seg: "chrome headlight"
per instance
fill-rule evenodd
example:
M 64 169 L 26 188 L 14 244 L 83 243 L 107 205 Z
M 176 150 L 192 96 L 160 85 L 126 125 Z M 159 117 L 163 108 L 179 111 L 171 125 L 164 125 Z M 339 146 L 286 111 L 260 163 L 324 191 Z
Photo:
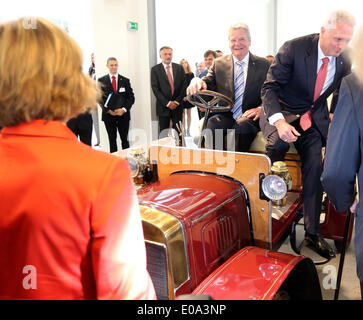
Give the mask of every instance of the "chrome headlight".
M 139 165 L 138 161 L 137 161 L 132 157 L 126 157 L 126 159 L 128 162 L 131 172 L 132 178 L 138 177 L 137 176 L 139 172 Z
M 262 183 L 262 189 L 264 193 L 269 199 L 274 201 L 283 199 L 286 196 L 287 192 L 287 186 L 285 182 L 281 177 L 274 175 L 269 175 L 264 178 L 264 179 Z

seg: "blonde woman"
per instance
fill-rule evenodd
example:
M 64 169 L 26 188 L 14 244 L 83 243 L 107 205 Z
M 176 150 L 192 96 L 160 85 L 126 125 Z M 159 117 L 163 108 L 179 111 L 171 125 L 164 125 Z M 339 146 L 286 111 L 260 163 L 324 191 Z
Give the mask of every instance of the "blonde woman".
M 185 128 L 186 132 L 185 131 L 186 136 L 190 136 L 191 115 L 191 107 L 195 107 L 187 101 L 186 97 L 185 97 L 182 104 L 183 110 L 183 127 Z M 190 86 L 189 85 L 191 81 L 194 77 L 194 75 L 191 69 L 190 65 L 187 60 L 183 59 L 180 62 L 184 69 L 186 86 Z M 187 118 L 187 123 L 185 119 L 185 118 Z
M 96 106 L 96 83 L 86 74 L 82 73 L 82 53 L 77 44 L 61 29 L 44 19 L 37 18 L 35 28 L 24 28 L 23 19 L 0 25 L 0 124 L 3 128 L 0 137 L 0 192 L 1 196 L 0 225 L 0 299 L 155 299 L 154 289 L 146 267 L 146 255 L 139 209 L 127 162 L 120 158 L 95 150 L 79 141 L 65 124 L 68 119 L 77 115 L 89 106 Z

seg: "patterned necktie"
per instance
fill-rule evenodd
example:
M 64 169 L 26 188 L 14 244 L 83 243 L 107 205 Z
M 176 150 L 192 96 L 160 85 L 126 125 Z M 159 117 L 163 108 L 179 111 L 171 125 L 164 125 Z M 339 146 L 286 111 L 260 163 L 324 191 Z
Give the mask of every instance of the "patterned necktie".
M 317 75 L 314 92 L 314 102 L 318 99 L 324 86 L 324 84 L 326 79 L 328 68 L 329 58 L 326 57 L 322 59 L 323 63 Z M 311 109 L 301 116 L 300 120 L 300 124 L 301 128 L 305 131 L 311 127 L 312 123 Z
M 235 94 L 234 108 L 232 109 L 233 117 L 236 121 L 242 114 L 242 102 L 244 90 L 244 70 L 243 65 L 244 67 L 244 62 L 242 61 L 237 61 L 236 64 L 236 70 L 234 80 Z
M 112 83 L 113 91 L 116 92 L 117 90 L 116 85 L 116 81 L 115 76 L 112 76 Z
M 171 88 L 172 96 L 174 93 L 174 84 L 172 76 L 170 70 L 170 65 L 167 65 L 166 67 L 167 71 L 167 75 Z

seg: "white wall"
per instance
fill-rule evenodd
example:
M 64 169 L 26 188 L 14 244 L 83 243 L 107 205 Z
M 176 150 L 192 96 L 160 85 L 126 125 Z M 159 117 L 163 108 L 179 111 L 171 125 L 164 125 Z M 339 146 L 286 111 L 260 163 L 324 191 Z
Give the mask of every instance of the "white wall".
M 346 10 L 355 16 L 359 27 L 363 22 L 363 1 L 357 0 L 306 0 L 302 1 L 294 0 L 278 0 L 277 13 L 277 49 L 286 41 L 290 39 L 312 33 L 319 33 L 322 24 L 329 13 L 335 10 L 341 9 Z
M 231 25 L 238 22 L 243 22 L 249 25 L 252 41 L 251 48 L 251 52 L 257 55 L 264 56 L 271 53 L 273 46 L 273 32 L 271 17 L 270 13 L 272 9 L 273 0 L 186 0 L 179 1 L 173 0 L 155 0 L 156 12 L 157 44 L 157 50 L 161 47 L 165 45 L 172 47 L 174 52 L 174 56 L 173 60 L 178 63 L 183 58 L 187 59 L 192 66 L 193 72 L 195 68 L 195 63 L 204 59 L 203 56 L 204 52 L 209 49 L 214 50 L 220 49 L 226 54 L 230 53 L 228 42 L 228 30 Z
M 68 25 L 69 35 L 74 38 L 81 48 L 84 56 L 84 70 L 87 71 L 90 63 L 90 55 L 93 49 L 93 38 L 91 32 L 91 17 L 90 13 L 89 0 L 64 0 L 60 1 L 38 0 L 25 1 L 23 0 L 16 0 L 8 1 L 2 0 L 0 3 L 0 22 L 26 17 L 36 16 L 45 18 L 57 23 L 61 22 L 62 25 Z
M 119 63 L 119 73 L 130 79 L 135 95 L 135 103 L 131 110 L 131 116 L 130 131 L 137 129 L 137 133 L 143 137 L 142 141 L 130 141 L 130 143 L 145 143 L 145 140 L 151 140 L 151 104 L 150 97 L 151 93 L 150 80 L 150 71 L 151 67 L 149 59 L 148 22 L 147 0 L 91 0 L 91 10 L 93 26 L 95 60 L 96 66 L 96 73 L 99 78 L 109 72 L 105 65 L 108 57 L 113 56 L 117 58 Z M 138 31 L 131 31 L 127 30 L 127 21 L 138 22 Z M 101 123 L 103 134 L 101 138 L 101 145 L 108 150 L 107 136 L 103 128 L 103 123 Z

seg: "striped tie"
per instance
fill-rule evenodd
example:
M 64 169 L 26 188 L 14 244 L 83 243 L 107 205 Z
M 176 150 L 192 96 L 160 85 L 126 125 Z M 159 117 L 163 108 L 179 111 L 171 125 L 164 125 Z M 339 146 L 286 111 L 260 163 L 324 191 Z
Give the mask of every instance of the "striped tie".
M 242 61 L 237 61 L 235 66 L 236 66 L 235 74 L 234 78 L 235 94 L 234 108 L 232 109 L 233 117 L 236 121 L 242 114 L 242 102 L 244 90 L 244 67 L 243 69 L 244 62 Z

